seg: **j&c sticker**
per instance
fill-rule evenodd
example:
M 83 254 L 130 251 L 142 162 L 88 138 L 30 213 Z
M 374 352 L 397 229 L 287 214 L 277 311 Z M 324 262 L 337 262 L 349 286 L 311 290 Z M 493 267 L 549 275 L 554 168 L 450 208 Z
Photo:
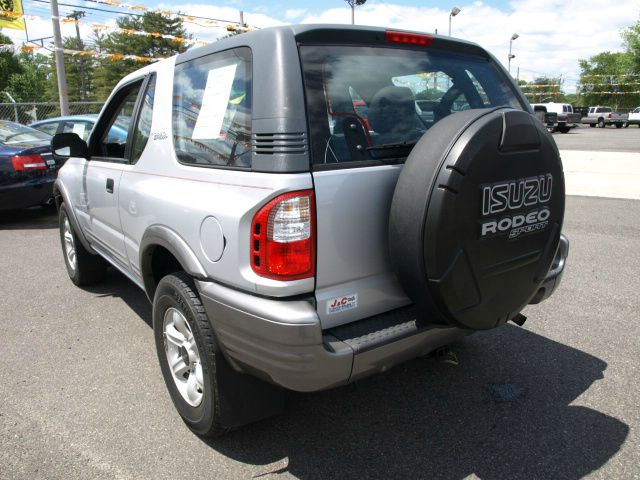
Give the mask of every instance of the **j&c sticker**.
M 357 308 L 357 294 L 351 294 L 344 296 L 335 298 L 328 300 L 327 305 L 327 314 L 333 314 L 338 313 Z

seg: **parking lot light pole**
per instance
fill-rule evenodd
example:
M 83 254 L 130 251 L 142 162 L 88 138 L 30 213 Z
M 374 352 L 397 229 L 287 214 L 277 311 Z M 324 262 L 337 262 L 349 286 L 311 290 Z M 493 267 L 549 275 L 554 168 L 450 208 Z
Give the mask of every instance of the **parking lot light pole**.
M 64 63 L 63 47 L 59 21 L 59 13 L 57 0 L 51 0 L 51 16 L 54 36 L 56 73 L 57 78 L 61 115 L 65 116 L 69 115 L 67 84 Z
M 452 18 L 461 12 L 461 9 L 457 7 L 453 7 L 449 15 L 449 36 L 451 36 L 451 28 Z
M 517 33 L 514 33 L 510 39 L 509 49 L 508 60 L 508 71 L 510 75 L 510 71 L 511 61 L 516 56 L 512 54 L 512 45 L 513 41 L 520 37 Z

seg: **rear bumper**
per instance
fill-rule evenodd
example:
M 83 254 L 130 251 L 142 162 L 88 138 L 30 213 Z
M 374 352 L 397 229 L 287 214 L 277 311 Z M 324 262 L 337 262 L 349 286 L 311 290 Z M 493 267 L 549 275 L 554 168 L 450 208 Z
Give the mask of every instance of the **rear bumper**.
M 227 358 L 236 370 L 251 374 L 291 390 L 309 392 L 339 386 L 388 369 L 397 364 L 430 352 L 467 335 L 469 331 L 452 327 L 421 326 L 415 323 L 416 316 L 412 307 L 407 307 L 331 329 L 323 331 L 315 307 L 310 300 L 278 300 L 265 298 L 231 289 L 213 282 L 196 280 L 196 284 L 220 346 Z M 569 243 L 565 236 L 561 236 L 561 242 L 551 269 L 531 303 L 537 303 L 549 297 L 559 285 L 568 252 Z
M 195 281 L 222 350 L 235 368 L 289 389 L 304 392 L 321 390 L 342 385 L 377 372 L 384 371 L 396 364 L 424 354 L 465 336 L 467 331 L 454 328 L 421 328 L 416 326 L 409 309 L 403 310 L 405 318 L 392 318 L 398 315 L 397 311 L 350 324 L 351 328 L 358 328 L 364 334 L 346 339 L 344 330 L 336 329 L 323 332 L 314 306 L 307 300 L 284 301 L 268 299 L 236 291 L 212 282 Z
M 42 178 L 33 179 L 5 186 L 0 187 L 0 210 L 8 210 L 24 208 L 45 203 L 53 198 L 53 185 L 56 177 L 40 177 Z
M 561 281 L 569 251 L 569 240 L 565 235 L 561 235 L 558 249 L 550 270 L 536 293 L 530 302 L 530 304 L 537 304 L 549 298 L 559 286 Z

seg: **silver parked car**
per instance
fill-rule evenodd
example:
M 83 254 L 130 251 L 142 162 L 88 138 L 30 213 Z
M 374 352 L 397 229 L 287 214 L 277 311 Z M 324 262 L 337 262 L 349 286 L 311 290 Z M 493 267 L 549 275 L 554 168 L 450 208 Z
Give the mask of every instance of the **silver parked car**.
M 498 327 L 510 320 L 522 325 L 524 306 L 545 300 L 559 284 L 569 246 L 561 232 L 564 210 L 564 176 L 556 145 L 502 66 L 480 46 L 444 37 L 374 28 L 306 25 L 266 29 L 229 38 L 150 65 L 124 78 L 111 94 L 87 142 L 72 133 L 57 134 L 52 141 L 53 150 L 71 152 L 55 186 L 65 264 L 71 280 L 79 286 L 99 281 L 110 263 L 146 292 L 153 305 L 153 325 L 159 361 L 171 398 L 186 424 L 199 435 L 213 435 L 281 411 L 284 390 L 315 391 L 346 384 L 442 347 L 474 331 Z M 125 117 L 132 118 L 126 138 L 114 141 L 108 132 Z

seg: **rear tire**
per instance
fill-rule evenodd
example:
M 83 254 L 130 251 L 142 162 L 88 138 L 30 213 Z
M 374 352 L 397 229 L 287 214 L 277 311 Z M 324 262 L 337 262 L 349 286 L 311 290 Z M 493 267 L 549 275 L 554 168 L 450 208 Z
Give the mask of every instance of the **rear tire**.
M 605 124 L 604 119 L 600 118 L 599 120 L 598 118 L 598 127 L 601 128 L 605 128 Z
M 213 437 L 222 435 L 228 430 L 222 426 L 217 373 L 217 361 L 220 355 L 208 317 L 191 278 L 184 272 L 176 272 L 161 279 L 156 290 L 153 302 L 153 323 L 156 347 L 162 373 L 174 405 L 183 420 L 194 433 L 204 437 Z M 173 361 L 173 369 L 169 364 Z
M 76 286 L 84 286 L 97 283 L 104 279 L 107 266 L 106 262 L 100 256 L 92 254 L 84 248 L 77 235 L 70 221 L 66 205 L 62 203 L 59 210 L 59 229 L 64 261 L 69 277 Z
M 211 323 L 191 277 L 182 270 L 166 276 L 160 280 L 153 301 L 153 326 L 157 353 L 164 379 L 175 407 L 185 423 L 194 433 L 203 437 L 216 437 L 243 425 L 277 415 L 284 409 L 284 389 L 247 374 L 236 371 L 224 356 L 220 348 Z
M 595 128 L 596 126 L 596 124 L 592 123 L 588 125 L 590 126 L 588 127 Z
M 619 129 L 623 127 L 623 124 L 617 123 L 616 122 L 615 126 L 618 130 Z

